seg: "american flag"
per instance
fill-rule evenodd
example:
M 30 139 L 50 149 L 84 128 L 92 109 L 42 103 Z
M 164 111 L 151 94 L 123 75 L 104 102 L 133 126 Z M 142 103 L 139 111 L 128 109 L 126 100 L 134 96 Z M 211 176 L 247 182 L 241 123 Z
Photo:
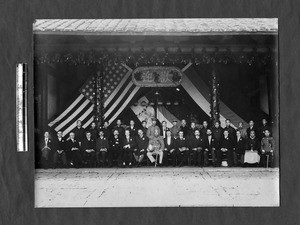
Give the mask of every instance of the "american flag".
M 112 63 L 105 67 L 103 80 L 104 102 L 104 118 L 111 123 L 115 120 L 130 102 L 140 88 L 134 85 L 131 79 L 131 75 L 132 69 L 124 64 L 120 64 Z M 94 92 L 94 75 L 86 81 L 79 91 L 79 96 L 56 118 L 47 125 L 56 131 L 63 130 L 63 136 L 67 135 L 70 132 L 76 127 L 76 121 L 81 119 L 84 128 L 88 127 L 93 122 L 93 110 L 94 106 L 93 102 Z

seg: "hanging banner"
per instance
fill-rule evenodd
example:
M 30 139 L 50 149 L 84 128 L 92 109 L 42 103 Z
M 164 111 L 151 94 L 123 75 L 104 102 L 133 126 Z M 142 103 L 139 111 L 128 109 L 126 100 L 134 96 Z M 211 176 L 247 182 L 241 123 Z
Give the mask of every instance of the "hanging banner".
M 179 68 L 175 67 L 154 66 L 152 67 L 140 67 L 136 69 L 132 72 L 132 80 L 135 85 L 143 87 L 174 87 L 180 85 L 182 78 L 182 72 Z

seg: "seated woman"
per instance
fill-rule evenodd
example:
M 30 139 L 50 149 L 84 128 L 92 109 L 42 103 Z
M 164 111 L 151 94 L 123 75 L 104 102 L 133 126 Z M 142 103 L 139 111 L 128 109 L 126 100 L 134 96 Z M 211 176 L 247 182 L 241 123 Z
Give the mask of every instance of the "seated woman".
M 257 138 L 254 130 L 251 130 L 250 132 L 250 136 L 247 141 L 246 145 L 246 149 L 244 159 L 244 163 L 252 164 L 257 166 L 259 164 L 260 160 L 260 142 L 258 138 Z
M 270 133 L 269 129 L 267 129 L 264 131 L 265 137 L 262 138 L 261 143 L 261 165 L 265 167 L 268 165 L 268 161 L 266 160 L 269 160 L 268 158 L 270 157 L 270 168 L 274 166 L 274 155 L 275 141 L 273 137 L 270 137 Z

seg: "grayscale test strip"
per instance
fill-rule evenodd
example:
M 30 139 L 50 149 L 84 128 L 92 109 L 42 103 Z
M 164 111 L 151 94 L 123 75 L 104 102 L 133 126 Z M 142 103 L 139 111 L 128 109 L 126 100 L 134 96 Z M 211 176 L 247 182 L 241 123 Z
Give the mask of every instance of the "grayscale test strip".
M 27 97 L 28 97 L 27 93 L 28 83 L 27 84 L 28 78 L 28 67 L 26 63 L 17 63 L 16 68 L 16 131 L 17 151 L 20 152 L 27 152 L 28 150 L 28 140 L 27 119 Z

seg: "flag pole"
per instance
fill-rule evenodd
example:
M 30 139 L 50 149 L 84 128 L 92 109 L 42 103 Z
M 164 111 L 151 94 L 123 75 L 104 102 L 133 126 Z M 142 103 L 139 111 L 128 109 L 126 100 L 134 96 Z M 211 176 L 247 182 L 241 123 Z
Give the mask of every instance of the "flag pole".
M 211 91 L 210 89 L 211 108 L 211 124 L 213 124 L 220 119 L 219 101 L 219 81 L 217 73 L 215 69 L 215 65 L 213 65 L 211 81 L 210 87 Z

